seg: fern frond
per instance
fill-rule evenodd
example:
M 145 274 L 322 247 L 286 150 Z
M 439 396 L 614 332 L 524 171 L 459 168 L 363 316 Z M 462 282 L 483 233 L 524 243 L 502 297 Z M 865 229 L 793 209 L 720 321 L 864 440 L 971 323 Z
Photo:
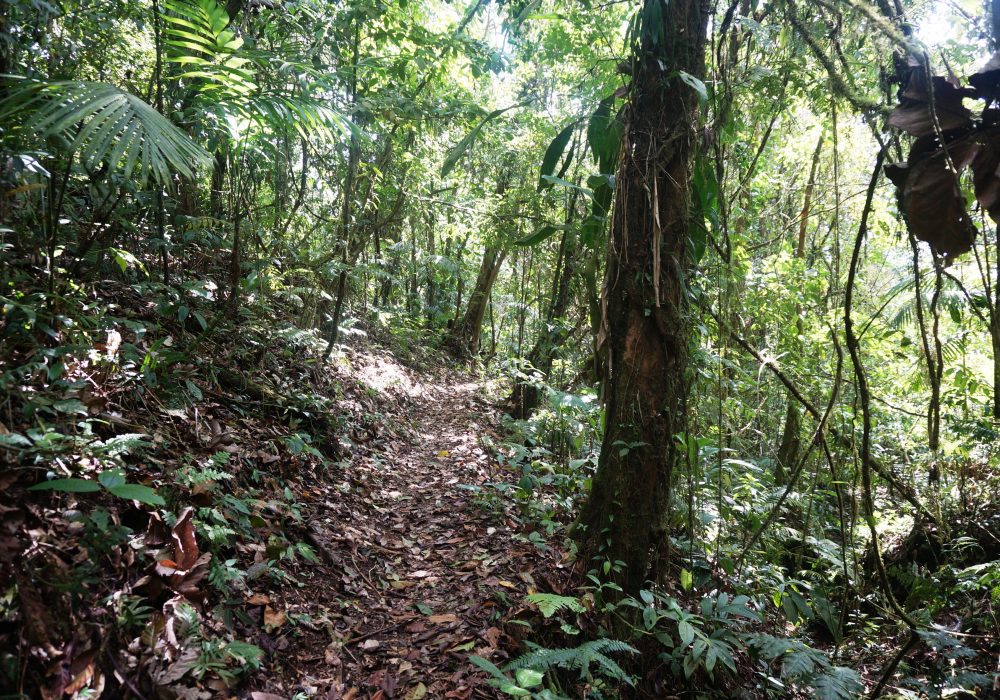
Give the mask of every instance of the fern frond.
M 623 641 L 604 638 L 590 641 L 574 648 L 550 649 L 533 645 L 533 650 L 517 658 L 505 667 L 505 671 L 529 668 L 541 671 L 545 671 L 556 667 L 580 671 L 581 677 L 591 676 L 590 667 L 596 663 L 598 672 L 609 679 L 633 685 L 636 680 L 606 655 L 612 653 L 625 653 L 634 654 L 638 651 Z
M 528 594 L 527 600 L 535 604 L 546 619 L 563 610 L 567 609 L 576 613 L 582 613 L 586 610 L 578 598 L 547 593 Z

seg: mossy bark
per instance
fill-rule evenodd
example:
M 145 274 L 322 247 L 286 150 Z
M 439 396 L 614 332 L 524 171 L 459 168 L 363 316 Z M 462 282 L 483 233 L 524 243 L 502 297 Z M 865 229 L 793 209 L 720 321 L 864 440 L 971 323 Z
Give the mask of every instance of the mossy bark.
M 689 266 L 688 245 L 691 170 L 696 147 L 697 93 L 680 75 L 703 76 L 708 4 L 700 0 L 646 0 L 641 13 L 629 105 L 624 113 L 625 134 L 617 181 L 604 294 L 608 334 L 604 390 L 606 425 L 600 461 L 589 500 L 583 508 L 575 530 L 583 559 L 625 563 L 616 580 L 629 593 L 664 574 L 669 557 L 668 526 L 672 476 L 682 457 L 674 436 L 685 432 L 689 332 L 686 317 L 686 277 Z

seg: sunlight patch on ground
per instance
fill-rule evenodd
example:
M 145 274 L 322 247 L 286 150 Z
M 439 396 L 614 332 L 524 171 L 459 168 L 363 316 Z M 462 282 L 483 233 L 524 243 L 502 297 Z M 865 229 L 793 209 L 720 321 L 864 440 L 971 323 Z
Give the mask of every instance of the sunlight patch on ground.
M 405 368 L 385 356 L 359 355 L 352 360 L 353 370 L 357 379 L 371 389 L 383 394 L 393 390 L 401 392 L 411 397 L 419 395 L 424 390 L 420 383 L 413 380 Z

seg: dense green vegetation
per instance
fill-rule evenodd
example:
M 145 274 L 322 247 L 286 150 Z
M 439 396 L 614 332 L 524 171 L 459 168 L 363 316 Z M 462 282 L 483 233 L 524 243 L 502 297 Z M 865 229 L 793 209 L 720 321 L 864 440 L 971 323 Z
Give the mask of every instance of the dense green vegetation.
M 1000 426 L 1000 1 L 589 0 L 5 0 L 0 17 L 0 697 L 92 697 L 462 697 L 994 697 L 1000 690 Z M 456 625 L 421 653 L 393 656 L 398 634 L 423 635 L 427 626 Z M 440 527 L 443 498 L 457 520 L 422 543 L 388 524 L 393 511 L 416 527 Z M 498 436 L 461 388 L 472 380 L 504 415 Z M 464 563 L 433 551 L 476 540 L 487 548 Z M 438 461 L 446 478 L 417 484 Z M 378 566 L 411 562 L 408 578 Z M 471 442 L 491 465 L 481 472 Z

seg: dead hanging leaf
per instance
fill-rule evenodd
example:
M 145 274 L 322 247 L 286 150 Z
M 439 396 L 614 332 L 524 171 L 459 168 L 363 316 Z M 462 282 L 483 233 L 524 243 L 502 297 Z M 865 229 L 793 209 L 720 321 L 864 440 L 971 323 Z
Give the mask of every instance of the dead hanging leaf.
M 975 97 L 989 101 L 994 101 L 1000 99 L 1000 53 L 996 53 L 989 60 L 978 72 L 969 77 L 969 83 L 975 90 Z
M 971 168 L 973 172 L 974 187 L 977 200 L 982 207 L 987 210 L 994 222 L 1000 222 L 1000 143 L 995 139 L 981 139 L 977 145 L 977 150 L 971 164 Z
M 170 534 L 159 513 L 153 512 L 150 516 L 147 526 L 147 530 L 144 539 L 144 544 L 148 547 L 160 547 L 170 542 Z
M 897 188 L 901 208 L 905 215 L 910 230 L 917 238 L 930 244 L 934 251 L 950 260 L 970 250 L 978 232 L 968 212 L 961 184 L 961 174 L 966 167 L 971 167 L 976 199 L 996 223 L 1000 221 L 1000 111 L 988 105 L 1000 98 L 1000 54 L 995 54 L 980 72 L 969 78 L 972 88 L 964 88 L 943 77 L 935 76 L 929 80 L 924 65 L 914 58 L 909 61 L 906 89 L 900 94 L 900 103 L 890 117 L 889 123 L 918 137 L 912 146 L 906 163 L 887 164 L 884 172 Z M 988 101 L 979 121 L 974 123 L 971 113 L 961 102 L 966 97 L 976 97 Z
M 198 601 L 205 597 L 205 592 L 200 590 L 198 584 L 208 575 L 211 553 L 201 554 L 197 545 L 193 520 L 194 508 L 185 509 L 171 531 L 174 559 L 161 559 L 155 566 L 155 571 L 171 589 L 182 596 L 191 600 Z
M 918 239 L 929 243 L 934 250 L 949 260 L 971 249 L 977 231 L 966 209 L 965 198 L 960 186 L 959 174 L 972 160 L 978 150 L 967 139 L 949 145 L 947 149 L 937 149 L 927 154 L 914 145 L 908 163 L 888 165 L 885 172 L 899 189 L 901 202 L 910 230 Z
M 923 65 L 911 65 L 906 88 L 900 95 L 900 103 L 890 115 L 889 124 L 917 137 L 932 136 L 940 132 L 947 132 L 969 128 L 973 125 L 972 114 L 963 104 L 963 98 L 975 96 L 975 91 L 958 87 L 942 76 L 934 76 L 929 83 Z

